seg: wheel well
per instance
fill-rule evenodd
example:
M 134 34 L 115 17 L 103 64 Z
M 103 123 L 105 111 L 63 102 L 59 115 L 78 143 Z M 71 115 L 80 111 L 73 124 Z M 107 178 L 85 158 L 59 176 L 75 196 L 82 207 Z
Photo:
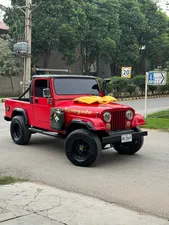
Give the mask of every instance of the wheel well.
M 23 113 L 22 112 L 14 111 L 12 114 L 12 118 L 16 116 L 23 116 Z
M 89 126 L 88 128 L 87 124 L 76 123 L 72 123 L 72 125 L 71 123 L 69 127 L 68 125 L 68 129 L 66 131 L 66 136 L 67 136 L 72 132 L 75 130 L 80 129 L 85 129 L 90 130 L 94 132 L 94 130 L 89 129 Z M 102 137 L 106 137 L 107 135 L 108 134 L 104 131 L 95 131 L 95 132 L 101 141 L 102 139 Z
M 97 131 L 97 134 L 101 141 L 102 141 L 103 136 L 104 137 L 107 137 L 108 135 L 106 131 Z
M 25 111 L 23 110 L 14 110 L 12 114 L 12 115 L 11 119 L 15 117 L 16 116 L 22 116 L 23 118 L 25 123 L 28 124 L 28 119 Z
M 66 136 L 70 135 L 69 134 L 75 130 L 80 129 L 88 129 L 87 126 L 88 125 L 76 123 L 73 123 L 69 126 L 68 127 L 66 131 Z

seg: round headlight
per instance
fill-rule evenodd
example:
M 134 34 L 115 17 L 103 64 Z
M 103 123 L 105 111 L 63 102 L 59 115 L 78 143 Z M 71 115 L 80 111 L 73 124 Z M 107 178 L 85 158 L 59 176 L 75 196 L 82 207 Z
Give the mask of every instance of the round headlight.
M 103 114 L 103 118 L 104 122 L 108 123 L 109 121 L 110 123 L 112 116 L 111 118 L 111 113 L 107 112 L 106 112 Z
M 126 116 L 127 120 L 132 120 L 133 118 L 133 112 L 130 110 L 129 110 L 126 112 Z

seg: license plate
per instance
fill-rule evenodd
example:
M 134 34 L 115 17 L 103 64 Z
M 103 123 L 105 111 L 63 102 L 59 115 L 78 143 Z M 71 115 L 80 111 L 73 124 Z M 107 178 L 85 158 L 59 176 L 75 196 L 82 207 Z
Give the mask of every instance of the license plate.
M 124 134 L 126 135 L 122 135 L 121 138 L 121 142 L 124 143 L 132 142 L 132 134 Z

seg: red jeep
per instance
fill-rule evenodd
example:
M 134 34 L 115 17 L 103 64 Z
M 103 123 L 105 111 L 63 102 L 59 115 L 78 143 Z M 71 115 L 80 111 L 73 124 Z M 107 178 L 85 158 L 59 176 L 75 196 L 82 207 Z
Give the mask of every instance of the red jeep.
M 142 115 L 135 113 L 134 109 L 128 106 L 117 103 L 104 104 L 96 103 L 90 104 L 75 102 L 74 99 L 81 96 L 102 96 L 104 95 L 95 77 L 91 76 L 73 75 L 35 75 L 32 78 L 29 88 L 17 99 L 7 99 L 5 102 L 5 115 L 4 119 L 7 121 L 11 121 L 10 130 L 11 136 L 14 142 L 19 145 L 27 145 L 33 134 L 38 133 L 56 137 L 65 138 L 65 149 L 67 157 L 74 165 L 81 166 L 89 166 L 99 159 L 102 151 L 108 145 L 113 148 L 119 153 L 132 155 L 141 149 L 144 141 L 144 136 L 147 136 L 147 132 L 143 132 L 139 127 L 140 125 L 144 125 L 145 121 Z M 28 91 L 30 98 L 23 98 Z

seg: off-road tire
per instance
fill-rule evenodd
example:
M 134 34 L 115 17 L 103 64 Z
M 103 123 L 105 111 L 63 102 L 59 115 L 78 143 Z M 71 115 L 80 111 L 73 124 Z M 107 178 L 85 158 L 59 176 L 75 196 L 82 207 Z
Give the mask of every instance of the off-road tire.
M 28 129 L 28 126 L 26 125 L 22 116 L 15 116 L 12 120 L 10 127 L 10 131 L 12 139 L 17 145 L 24 145 L 28 144 L 31 138 L 31 133 Z
M 98 136 L 94 133 L 84 129 L 79 129 L 70 133 L 67 138 L 65 142 L 65 150 L 67 158 L 69 159 L 71 163 L 77 166 L 84 167 L 89 167 L 99 159 L 102 151 L 102 147 L 101 142 Z M 84 150 L 81 152 L 83 153 L 79 153 L 80 149 L 80 143 L 84 143 Z M 88 154 L 84 160 L 81 156 L 78 158 L 77 154 L 83 154 L 85 155 L 85 153 Z M 79 144 L 78 142 L 79 140 Z
M 135 138 L 132 143 L 128 143 L 124 144 L 120 143 L 115 143 L 114 145 L 114 149 L 120 154 L 129 155 L 133 155 L 141 149 L 143 145 L 144 141 L 144 137 L 142 135 L 140 138 L 139 136 L 136 140 Z M 134 130 L 138 132 L 142 130 L 138 127 Z

